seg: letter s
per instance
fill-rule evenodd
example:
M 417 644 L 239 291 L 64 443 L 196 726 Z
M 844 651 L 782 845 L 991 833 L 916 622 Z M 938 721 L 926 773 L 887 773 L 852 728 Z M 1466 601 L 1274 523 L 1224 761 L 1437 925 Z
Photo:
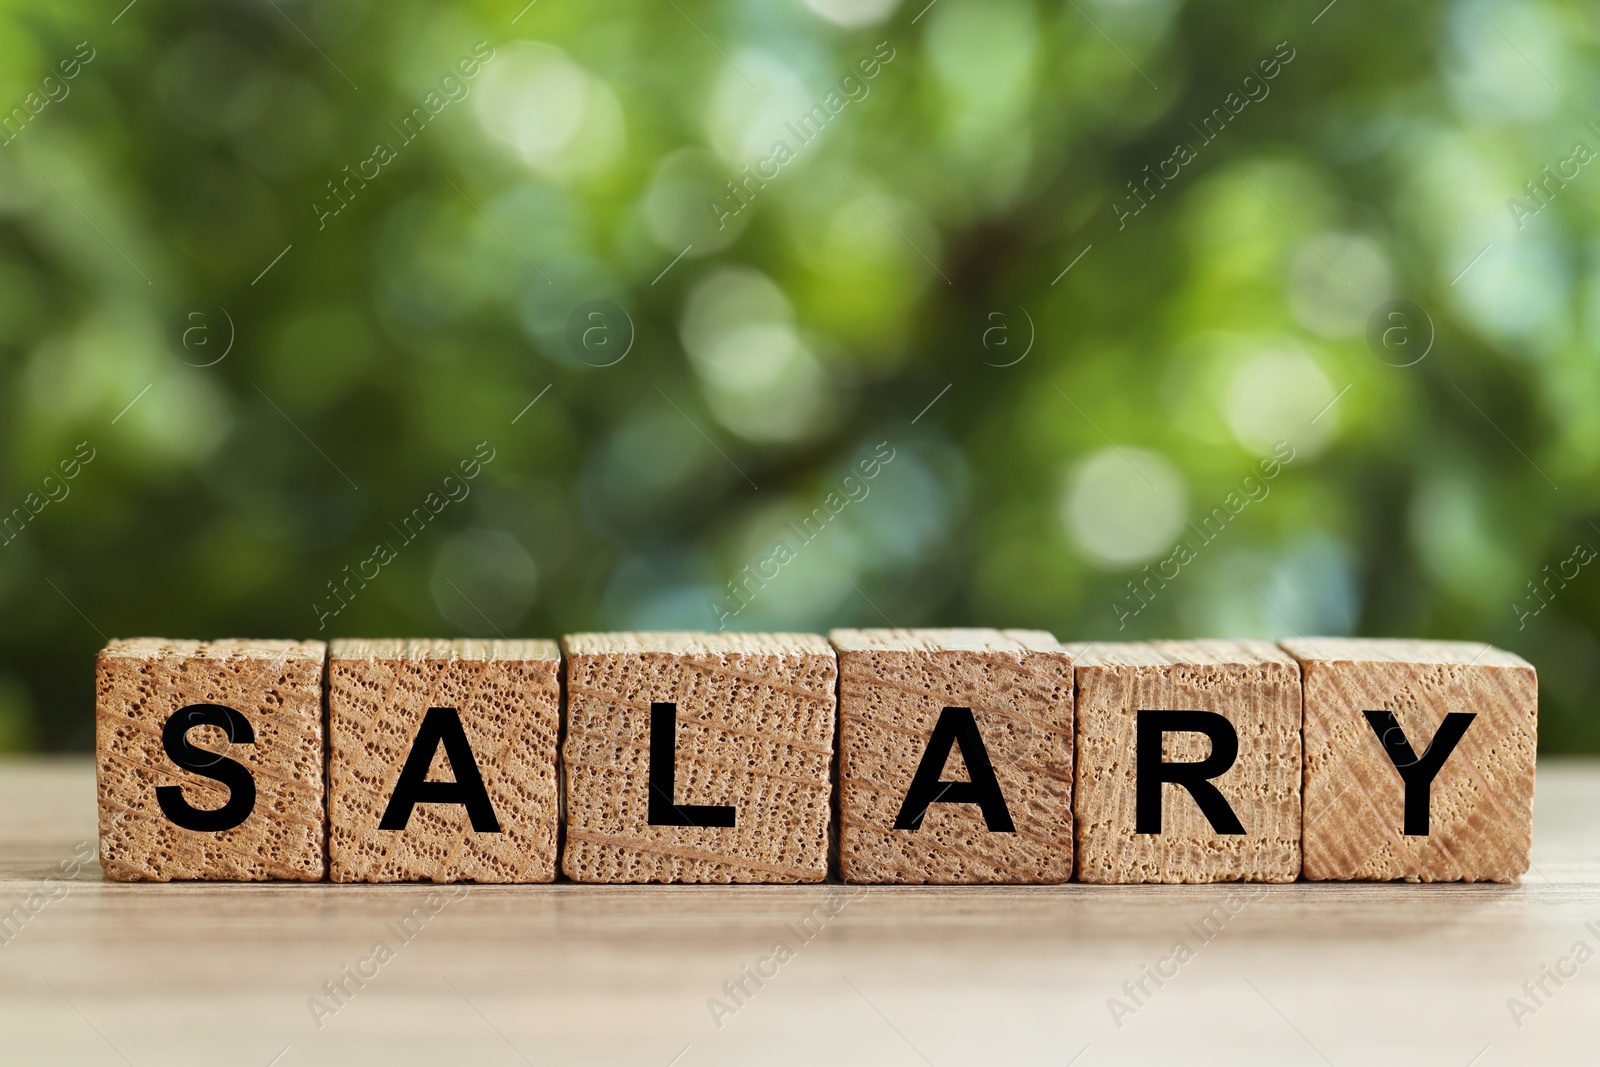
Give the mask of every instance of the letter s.
M 230 789 L 230 797 L 222 807 L 214 810 L 195 809 L 184 797 L 181 785 L 157 786 L 156 795 L 162 811 L 172 823 L 184 829 L 201 832 L 220 832 L 236 828 L 252 814 L 256 800 L 255 782 L 248 769 L 234 760 L 194 747 L 187 739 L 188 731 L 203 724 L 222 728 L 231 744 L 253 744 L 255 740 L 253 729 L 247 719 L 234 709 L 214 704 L 195 704 L 179 709 L 166 720 L 162 735 L 164 750 L 173 763 L 186 770 L 221 783 Z

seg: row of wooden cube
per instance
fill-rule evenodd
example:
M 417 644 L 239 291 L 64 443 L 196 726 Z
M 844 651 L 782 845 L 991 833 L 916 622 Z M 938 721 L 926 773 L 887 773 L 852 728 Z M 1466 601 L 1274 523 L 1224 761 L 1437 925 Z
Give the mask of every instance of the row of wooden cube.
M 1513 881 L 1529 866 L 1537 704 L 1534 670 L 1518 657 L 1478 644 L 1350 639 L 1062 645 L 1040 631 L 855 629 L 830 634 L 585 633 L 554 641 L 114 641 L 97 664 L 97 760 L 103 869 L 114 879 L 552 882 L 558 871 L 581 882 L 815 882 L 828 876 L 831 851 L 846 882 L 883 883 L 1103 883 L 1320 880 Z

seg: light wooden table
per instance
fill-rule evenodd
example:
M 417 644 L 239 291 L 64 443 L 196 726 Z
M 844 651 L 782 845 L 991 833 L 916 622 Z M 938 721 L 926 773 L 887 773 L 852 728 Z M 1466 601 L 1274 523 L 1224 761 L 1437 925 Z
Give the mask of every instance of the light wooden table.
M 848 887 L 463 887 L 446 902 L 437 888 L 103 883 L 92 861 L 69 883 L 47 877 L 95 839 L 93 773 L 87 760 L 0 762 L 0 1063 L 11 1064 L 565 1064 L 906 1064 L 1359 1064 L 1478 1065 L 1600 1062 L 1600 961 L 1587 962 L 1518 1027 L 1506 1003 L 1581 942 L 1600 952 L 1600 762 L 1544 762 L 1539 769 L 1534 870 L 1520 886 L 1301 885 L 1276 887 L 1087 887 L 853 890 Z M 396 951 L 337 1012 L 316 1022 L 307 1003 L 344 969 L 369 958 L 380 940 Z M 794 954 L 718 1027 L 707 1004 L 748 966 L 769 958 L 781 939 Z M 1117 1026 L 1107 1002 L 1157 963 L 1182 939 L 1194 955 Z M 1212 909 L 1239 892 L 1253 894 L 1209 942 L 1193 932 Z M 831 898 L 840 910 L 806 943 L 791 927 Z M 425 919 L 404 943 L 391 926 L 420 906 Z M 56 898 L 27 915 L 30 892 Z

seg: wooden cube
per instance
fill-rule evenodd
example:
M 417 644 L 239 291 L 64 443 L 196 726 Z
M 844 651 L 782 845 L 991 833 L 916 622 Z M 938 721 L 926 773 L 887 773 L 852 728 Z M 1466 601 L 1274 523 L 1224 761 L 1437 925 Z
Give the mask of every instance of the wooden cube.
M 1294 881 L 1301 869 L 1301 685 L 1298 663 L 1269 642 L 1211 640 L 1069 645 L 1076 667 L 1077 762 L 1075 800 L 1079 878 L 1092 883 Z
M 96 666 L 96 746 L 101 865 L 107 877 L 116 880 L 321 880 L 327 867 L 322 692 L 325 646 L 319 642 L 256 640 L 188 641 L 147 638 L 111 641 L 99 654 Z
M 557 746 L 560 722 L 560 654 L 553 640 L 401 640 L 335 640 L 328 651 L 330 875 L 335 882 L 460 881 L 503 883 L 549 882 L 555 878 L 558 825 Z
M 839 870 L 844 881 L 869 883 L 1059 883 L 1072 876 L 1073 663 L 1066 651 L 1047 632 L 982 630 L 834 630 L 829 636 L 839 656 Z
M 1436 641 L 1312 638 L 1281 643 L 1301 662 L 1304 674 L 1304 874 L 1311 880 L 1514 881 L 1529 868 L 1537 729 L 1537 681 L 1534 669 L 1518 656 L 1480 644 Z
M 827 876 L 837 672 L 834 651 L 821 636 L 801 634 L 679 633 L 573 634 L 562 639 L 566 660 L 567 730 L 562 750 L 567 828 L 561 868 L 571 879 L 584 882 L 817 882 Z

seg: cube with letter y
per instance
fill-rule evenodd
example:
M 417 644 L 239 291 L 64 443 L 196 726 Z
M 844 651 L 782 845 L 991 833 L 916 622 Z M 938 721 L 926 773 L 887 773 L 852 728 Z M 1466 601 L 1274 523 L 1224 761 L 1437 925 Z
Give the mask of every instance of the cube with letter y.
M 1305 877 L 1315 880 L 1514 881 L 1529 867 L 1537 732 L 1537 681 L 1534 669 L 1517 656 L 1477 643 L 1408 640 L 1309 638 L 1281 642 L 1301 662 L 1305 679 Z
M 557 745 L 560 721 L 560 652 L 552 640 L 338 640 L 329 650 L 329 749 L 330 877 L 337 882 L 385 882 L 407 880 L 525 883 L 554 881 L 558 830 Z
M 580 882 L 817 882 L 827 875 L 837 671 L 833 648 L 816 634 L 677 633 L 572 634 L 562 639 L 566 660 L 567 726 L 561 754 L 565 775 L 566 837 L 561 866 L 566 876 Z
M 1098 883 L 1254 881 L 1292 882 L 1301 869 L 1301 685 L 1299 664 L 1274 645 L 1263 641 L 1197 641 L 1070 645 L 1077 671 L 1077 774 L 1074 800 L 1080 881 Z
M 839 827 L 840 875 L 845 881 L 873 883 L 1053 883 L 1069 881 L 1072 873 L 1073 664 L 1070 655 L 1046 632 L 986 629 L 836 630 L 829 635 L 839 655 L 840 692 Z
M 107 877 L 117 880 L 321 880 L 327 867 L 322 688 L 325 647 L 321 642 L 253 640 L 185 641 L 148 638 L 113 641 L 100 652 L 96 666 L 96 751 L 101 865 Z

